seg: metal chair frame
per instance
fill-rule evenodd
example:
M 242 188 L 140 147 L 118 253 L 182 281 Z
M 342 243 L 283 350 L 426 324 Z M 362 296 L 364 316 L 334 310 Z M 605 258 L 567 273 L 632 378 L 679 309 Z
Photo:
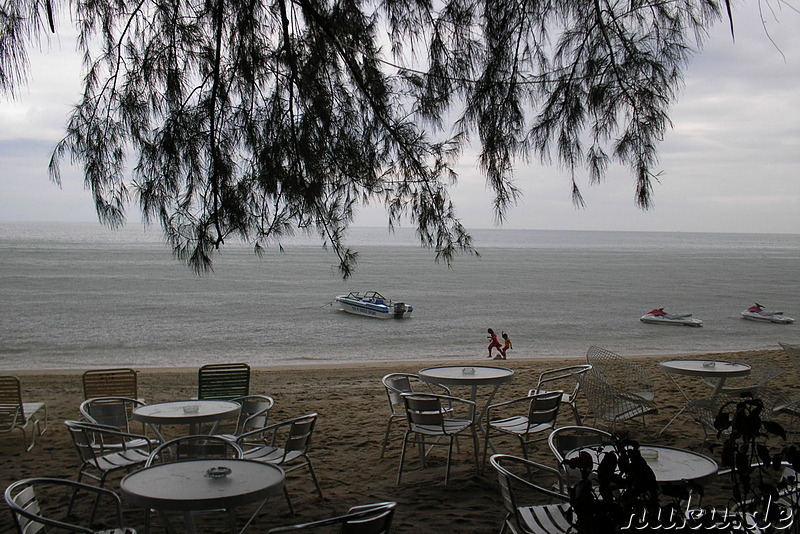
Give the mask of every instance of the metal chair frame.
M 267 534 L 280 534 L 321 529 L 332 526 L 341 525 L 340 534 L 388 534 L 390 529 L 397 503 L 393 502 L 382 502 L 352 507 L 345 515 L 299 524 L 277 527 L 269 530 Z
M 581 426 L 582 420 L 577 408 L 577 400 L 580 389 L 580 385 L 579 376 L 592 368 L 590 364 L 579 364 L 571 366 L 546 370 L 540 374 L 535 388 L 529 391 L 528 395 L 533 395 L 553 390 L 552 385 L 555 383 L 561 384 L 574 382 L 571 388 L 557 387 L 556 390 L 563 390 L 561 403 L 569 406 L 571 410 L 576 424 Z
M 309 454 L 318 413 L 310 413 L 305 415 L 293 418 L 276 423 L 241 434 L 237 439 L 237 443 L 243 448 L 243 459 L 263 462 L 281 467 L 287 475 L 299 469 L 306 468 L 310 475 L 319 498 L 323 499 L 323 493 L 312 464 Z M 284 484 L 284 492 L 291 514 L 295 513 L 291 498 L 287 486 Z
M 569 497 L 565 492 L 551 488 L 564 488 L 563 480 L 559 471 L 551 467 L 522 458 L 504 454 L 494 454 L 490 459 L 491 464 L 497 472 L 504 506 L 507 513 L 500 531 L 503 534 L 508 530 L 513 534 L 565 534 L 574 530 L 569 519 Z M 515 487 L 530 489 L 542 494 L 550 500 L 557 500 L 558 504 L 548 504 L 521 506 L 516 500 Z M 548 487 L 534 481 L 534 474 L 539 481 L 542 475 L 550 476 L 556 482 Z M 524 472 L 525 476 L 511 471 L 512 466 Z
M 508 435 L 516 437 L 519 441 L 524 459 L 528 459 L 528 446 L 532 443 L 547 439 L 550 431 L 555 427 L 560 408 L 563 392 L 559 390 L 536 394 L 490 405 L 486 409 L 485 438 L 483 464 L 487 461 L 488 449 L 490 448 L 492 435 Z M 493 414 L 498 412 L 504 415 L 511 411 L 515 411 L 520 407 L 526 407 L 525 413 L 508 416 L 493 420 Z
M 385 453 L 393 423 L 407 420 L 404 405 L 402 398 L 403 394 L 420 392 L 425 393 L 451 395 L 451 390 L 445 386 L 432 383 L 420 380 L 418 375 L 411 373 L 391 373 L 386 375 L 381 379 L 384 386 L 389 404 L 390 412 L 382 445 L 380 457 L 383 458 Z M 416 385 L 423 387 L 424 391 L 415 388 Z
M 476 470 L 479 471 L 478 455 L 479 445 L 477 433 L 477 421 L 475 417 L 475 402 L 453 396 L 431 394 L 413 393 L 403 395 L 408 426 L 404 437 L 396 485 L 401 483 L 407 448 L 408 443 L 418 445 L 423 468 L 426 467 L 426 456 L 425 445 L 433 446 L 441 444 L 437 439 L 444 438 L 448 439 L 448 451 L 445 475 L 445 485 L 449 482 L 450 469 L 453 446 L 456 439 L 466 431 L 470 431 L 473 441 L 473 452 Z M 458 406 L 469 413 L 468 417 L 457 417 L 453 414 L 447 413 L 445 406 L 452 406 L 455 412 Z M 426 438 L 436 438 L 435 443 L 430 443 Z
M 34 447 L 36 438 L 42 436 L 47 429 L 48 420 L 47 407 L 44 402 L 35 402 L 27 403 L 23 402 L 20 379 L 14 376 L 0 376 L 0 434 L 11 433 L 18 430 L 22 435 L 22 445 L 25 452 L 29 451 Z M 43 428 L 38 415 L 39 410 L 44 414 L 44 424 Z M 30 428 L 30 443 L 28 436 L 28 428 Z
M 4 497 L 13 517 L 18 534 L 31 534 L 37 532 L 46 532 L 48 527 L 84 534 L 136 534 L 135 530 L 123 526 L 121 499 L 111 490 L 64 479 L 45 477 L 36 477 L 15 481 L 5 489 Z M 107 519 L 115 519 L 116 529 L 98 532 L 87 527 L 51 518 L 43 515 L 41 503 L 36 493 L 36 488 L 62 486 L 70 490 L 73 495 L 79 490 L 95 494 L 95 509 L 100 498 L 106 498 L 114 504 L 114 516 L 106 515 Z

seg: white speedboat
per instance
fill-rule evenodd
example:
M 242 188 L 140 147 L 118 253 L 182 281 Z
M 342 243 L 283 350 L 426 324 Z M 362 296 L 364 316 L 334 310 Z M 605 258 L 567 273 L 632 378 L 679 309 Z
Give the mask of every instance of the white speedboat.
M 379 318 L 383 319 L 394 318 L 400 319 L 413 312 L 413 307 L 403 302 L 394 302 L 383 297 L 380 293 L 373 291 L 368 291 L 362 294 L 358 292 L 351 292 L 347 295 L 340 295 L 335 298 L 343 311 L 353 314 Z
M 773 311 L 767 310 L 756 302 L 755 305 L 741 312 L 742 317 L 749 320 L 782 324 L 789 324 L 794 322 L 794 319 L 786 315 L 781 311 Z
M 672 314 L 665 312 L 663 308 L 661 308 L 652 310 L 641 317 L 640 320 L 645 323 L 654 324 L 666 324 L 684 326 L 700 327 L 703 325 L 703 321 L 697 318 L 693 318 L 691 313 Z

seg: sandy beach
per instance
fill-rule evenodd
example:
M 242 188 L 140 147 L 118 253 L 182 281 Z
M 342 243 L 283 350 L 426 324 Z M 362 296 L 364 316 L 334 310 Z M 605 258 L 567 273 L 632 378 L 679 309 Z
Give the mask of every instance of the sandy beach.
M 306 473 L 294 474 L 286 480 L 298 514 L 292 517 L 282 496 L 273 498 L 247 532 L 264 532 L 275 526 L 311 520 L 344 513 L 350 506 L 386 500 L 398 501 L 393 531 L 399 533 L 486 533 L 499 531 L 504 514 L 495 474 L 489 467 L 482 476 L 475 473 L 471 460 L 471 448 L 465 439 L 456 455 L 449 486 L 444 486 L 444 460 L 447 447 L 438 447 L 427 469 L 420 469 L 415 454 L 411 454 L 402 486 L 395 486 L 403 427 L 395 426 L 385 458 L 379 456 L 389 411 L 381 377 L 390 372 L 413 372 L 438 363 L 433 361 L 396 364 L 335 365 L 310 367 L 253 368 L 250 393 L 267 393 L 277 400 L 269 419 L 274 422 L 311 412 L 319 414 L 311 456 L 326 498 L 319 500 Z M 4 489 L 11 481 L 32 476 L 47 476 L 76 479 L 79 461 L 63 420 L 79 418 L 78 407 L 82 399 L 80 371 L 23 372 L 1 371 L 21 378 L 25 402 L 46 401 L 49 413 L 49 427 L 31 452 L 21 453 L 18 439 L 4 435 L 0 445 L 0 484 Z M 618 426 L 642 442 L 659 443 L 708 453 L 700 424 L 682 415 L 660 435 L 661 428 L 683 407 L 685 400 L 668 375 L 659 369 L 659 362 L 671 356 L 634 358 L 651 375 L 656 385 L 655 400 L 660 412 L 647 418 L 647 427 L 629 421 Z M 148 402 L 189 399 L 196 393 L 196 369 L 140 369 L 139 374 L 139 394 Z M 459 361 L 464 365 L 495 365 L 515 370 L 514 380 L 499 389 L 495 402 L 525 395 L 543 370 L 581 362 L 581 360 L 510 360 L 500 362 L 485 360 Z M 798 375 L 781 350 L 704 354 L 702 358 L 747 362 L 754 365 L 772 359 L 786 369 L 774 382 L 775 389 L 792 395 Z M 711 389 L 696 378 L 678 377 L 688 396 L 698 398 L 709 395 Z M 141 510 L 125 506 L 125 524 L 144 533 Z M 534 459 L 555 465 L 545 441 L 534 446 Z M 515 441 L 495 441 L 501 452 L 521 454 Z M 0 513 L 0 532 L 13 532 L 9 513 Z M 578 404 L 587 424 L 594 422 L 584 398 Z M 571 414 L 563 410 L 559 423 L 572 424 Z M 117 489 L 120 475 L 109 481 L 109 488 Z M 467 390 L 452 389 L 455 395 L 468 396 Z M 212 524 L 206 524 L 208 533 L 220 530 Z M 241 509 L 241 523 L 251 510 Z

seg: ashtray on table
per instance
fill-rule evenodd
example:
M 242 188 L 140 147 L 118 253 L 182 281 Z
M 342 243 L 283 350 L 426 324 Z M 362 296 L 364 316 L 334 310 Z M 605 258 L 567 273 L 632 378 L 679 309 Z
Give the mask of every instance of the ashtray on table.
M 206 471 L 206 476 L 213 478 L 224 478 L 231 474 L 232 470 L 230 468 L 222 466 L 217 467 L 212 467 Z

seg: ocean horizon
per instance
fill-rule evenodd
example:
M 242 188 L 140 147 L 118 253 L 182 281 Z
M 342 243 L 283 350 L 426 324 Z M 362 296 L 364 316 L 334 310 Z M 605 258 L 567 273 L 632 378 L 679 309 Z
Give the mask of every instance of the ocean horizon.
M 196 367 L 205 363 L 243 361 L 255 366 L 401 361 L 486 361 L 486 328 L 508 332 L 515 346 L 508 358 L 580 358 L 592 344 L 626 355 L 682 354 L 778 349 L 778 342 L 799 343 L 798 323 L 783 325 L 746 321 L 738 314 L 756 301 L 800 320 L 800 234 L 735 234 L 484 229 L 471 230 L 478 255 L 459 254 L 450 266 L 434 261 L 435 253 L 418 245 L 413 229 L 351 228 L 347 243 L 360 253 L 354 276 L 345 282 L 337 271 L 337 257 L 316 237 L 302 235 L 282 241 L 283 250 L 271 246 L 260 259 L 246 244 L 226 244 L 214 258 L 214 272 L 199 276 L 174 259 L 158 227 L 131 226 L 113 231 L 94 223 L 0 223 L 0 295 L 5 306 L 0 323 L 0 370 L 81 369 L 104 367 Z M 372 290 L 415 307 L 412 316 L 401 320 L 378 320 L 343 313 L 333 302 L 335 295 Z M 638 318 L 652 307 L 675 313 L 691 313 L 705 322 L 702 328 L 643 324 Z

